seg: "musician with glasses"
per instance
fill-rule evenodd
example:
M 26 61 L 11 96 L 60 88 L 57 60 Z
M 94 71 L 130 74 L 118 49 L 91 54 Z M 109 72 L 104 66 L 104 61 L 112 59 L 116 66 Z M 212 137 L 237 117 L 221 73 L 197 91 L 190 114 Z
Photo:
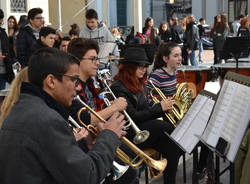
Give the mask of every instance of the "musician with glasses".
M 76 38 L 69 43 L 68 52 L 78 58 L 80 62 L 79 83 L 79 89 L 78 93 L 82 101 L 83 101 L 87 104 L 102 117 L 105 119 L 109 118 L 114 112 L 123 110 L 127 108 L 127 103 L 124 98 L 120 98 L 114 101 L 112 105 L 102 110 L 102 105 L 105 103 L 99 97 L 99 91 L 95 88 L 94 83 L 94 78 L 96 75 L 97 70 L 100 63 L 98 59 L 98 55 L 99 49 L 98 45 L 96 41 L 92 39 Z M 73 102 L 72 113 L 70 114 L 75 114 L 80 109 L 75 107 L 77 102 Z M 91 114 L 90 122 L 94 124 L 99 121 L 95 116 Z
M 179 158 L 181 154 L 181 151 L 178 147 L 166 134 L 171 132 L 174 128 L 170 123 L 161 120 L 157 120 L 158 117 L 162 117 L 165 112 L 171 109 L 175 101 L 171 99 L 168 99 L 161 101 L 162 102 L 151 107 L 147 101 L 145 83 L 147 79 L 147 68 L 150 63 L 149 62 L 145 50 L 141 48 L 132 48 L 125 49 L 124 58 L 125 59 L 120 62 L 118 74 L 114 77 L 115 81 L 111 86 L 113 93 L 118 97 L 123 97 L 127 100 L 128 106 L 126 110 L 127 112 L 141 130 L 148 130 L 150 134 L 149 138 L 144 142 L 137 146 L 142 149 L 151 148 L 156 150 L 162 154 L 162 156 L 168 160 L 168 164 L 164 172 L 164 183 L 167 184 L 168 183 L 175 184 L 176 173 L 178 165 Z M 132 140 L 135 135 L 134 130 L 128 129 L 126 137 Z
M 71 105 L 76 93 L 77 86 L 76 85 L 79 75 L 79 61 L 74 57 L 64 52 L 57 49 L 49 48 L 43 48 L 33 54 L 30 60 L 28 72 L 29 83 L 22 83 L 20 96 L 18 100 L 14 105 L 6 119 L 4 120 L 0 130 L 0 161 L 1 165 L 0 170 L 0 183 L 10 184 L 15 183 L 25 184 L 28 183 L 66 183 L 77 184 L 83 183 L 94 184 L 99 183 L 104 179 L 111 168 L 119 141 L 119 137 L 123 136 L 125 132 L 121 130 L 124 125 L 123 116 L 118 113 L 114 114 L 106 124 L 101 123 L 97 125 L 100 133 L 93 148 L 87 153 L 83 152 L 79 147 L 77 143 L 67 120 L 69 116 L 65 108 Z

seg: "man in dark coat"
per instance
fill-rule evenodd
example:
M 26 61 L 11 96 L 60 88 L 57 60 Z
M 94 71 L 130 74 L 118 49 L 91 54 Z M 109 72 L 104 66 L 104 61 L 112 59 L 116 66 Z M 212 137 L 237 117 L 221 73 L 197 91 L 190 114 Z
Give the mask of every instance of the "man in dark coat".
M 104 179 L 111 168 L 119 141 L 119 137 L 123 136 L 125 132 L 121 130 L 125 123 L 124 116 L 117 112 L 109 120 L 107 124 L 97 123 L 99 134 L 91 150 L 87 154 L 82 150 L 77 143 L 71 127 L 68 122 L 69 116 L 64 108 L 71 105 L 72 101 L 76 94 L 79 72 L 79 61 L 73 56 L 54 48 L 42 48 L 31 56 L 29 64 L 28 73 L 29 83 L 22 83 L 19 98 L 4 121 L 0 130 L 0 183 L 9 184 L 17 183 L 22 184 L 30 183 L 35 184 L 46 183 L 69 184 L 95 184 L 99 183 Z M 82 128 L 78 140 L 87 134 L 87 138 L 90 138 L 85 128 Z
M 28 53 L 30 50 L 34 45 L 39 38 L 39 31 L 43 24 L 43 19 L 42 15 L 43 11 L 41 8 L 34 8 L 30 10 L 29 9 L 28 16 L 29 24 L 28 24 L 20 30 L 20 31 L 17 37 L 17 45 L 16 43 L 17 51 L 17 58 L 23 69 L 23 67 L 27 66 L 28 61 L 27 60 Z
M 0 27 L 0 85 L 0 90 L 5 89 L 5 86 L 7 80 L 10 84 L 14 77 L 14 74 L 12 69 L 12 65 L 10 61 L 9 54 L 9 40 L 7 35 L 4 29 Z M 0 25 L 1 26 L 4 17 L 4 13 L 1 8 L 0 11 Z

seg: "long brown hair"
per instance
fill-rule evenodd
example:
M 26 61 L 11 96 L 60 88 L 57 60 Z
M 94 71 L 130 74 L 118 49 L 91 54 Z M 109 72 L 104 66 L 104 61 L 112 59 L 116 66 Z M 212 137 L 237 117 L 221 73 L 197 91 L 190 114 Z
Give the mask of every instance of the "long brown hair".
M 227 19 L 226 14 L 222 13 L 221 13 L 217 16 L 220 16 L 221 21 L 219 23 L 218 21 L 218 17 L 217 20 L 215 27 L 216 32 L 221 33 L 223 33 L 226 28 L 229 34 L 230 32 L 230 31 L 229 27 L 227 23 Z
M 135 94 L 138 92 L 142 92 L 143 90 L 143 85 L 145 84 L 147 77 L 147 73 L 146 71 L 142 79 L 138 79 L 135 74 L 137 69 L 139 65 L 137 64 L 131 63 L 127 63 L 125 64 L 121 64 L 119 65 L 119 69 L 118 74 L 113 78 L 120 80 L 125 86 L 127 88 L 134 94 Z
M 2 123 L 6 117 L 7 117 L 11 110 L 14 105 L 18 99 L 19 98 L 20 90 L 22 82 L 28 82 L 28 67 L 26 67 L 22 70 L 21 70 L 12 82 L 11 84 L 11 88 L 8 94 L 5 98 L 2 104 L 1 108 L 0 123 L 0 128 L 2 125 Z

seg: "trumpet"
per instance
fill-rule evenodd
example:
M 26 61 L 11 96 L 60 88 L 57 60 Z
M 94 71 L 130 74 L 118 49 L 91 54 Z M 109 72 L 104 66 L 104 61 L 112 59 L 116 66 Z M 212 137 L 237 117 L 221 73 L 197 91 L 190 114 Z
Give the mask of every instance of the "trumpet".
M 167 160 L 166 159 L 162 159 L 158 161 L 153 159 L 146 154 L 131 142 L 126 138 L 125 137 L 121 137 L 121 141 L 122 141 L 137 155 L 135 158 L 131 159 L 130 160 L 129 156 L 125 153 L 119 148 L 117 148 L 116 154 L 120 160 L 132 167 L 135 168 L 139 167 L 142 163 L 143 162 L 145 162 L 149 167 L 155 177 L 161 174 L 164 170 L 167 164 Z M 79 96 L 75 98 L 81 101 L 80 102 L 84 105 L 77 113 L 79 121 L 86 129 L 96 137 L 97 137 L 99 133 L 97 129 L 92 125 L 87 125 L 83 122 L 81 121 L 80 116 L 83 111 L 88 110 L 96 116 L 102 123 L 106 123 L 106 120 L 104 119 L 86 104 L 81 100 Z
M 188 109 L 191 104 L 191 99 L 192 99 L 190 95 L 190 90 L 188 90 L 188 86 L 187 83 L 182 83 L 177 85 L 177 91 L 175 95 L 174 96 L 176 102 L 173 106 L 173 108 L 172 112 L 165 112 L 165 115 L 175 128 L 177 126 L 180 121 L 183 117 L 185 113 Z M 150 95 L 155 103 L 160 103 L 159 99 L 156 98 L 153 94 L 153 90 L 155 90 L 161 98 L 163 100 L 167 99 L 166 97 L 160 89 L 155 86 L 151 80 L 149 80 L 149 81 L 153 87 L 150 91 Z
M 128 170 L 129 166 L 125 165 L 127 166 L 124 166 L 119 164 L 115 161 L 113 161 L 113 166 L 112 170 L 114 174 L 113 180 L 117 180 L 118 179 Z M 82 129 L 84 127 L 82 127 L 70 116 L 69 115 L 68 120 L 74 127 L 73 126 L 73 130 L 75 133 L 79 133 Z M 77 128 L 78 130 L 75 129 Z
M 139 144 L 145 141 L 149 136 L 150 135 L 149 131 L 145 130 L 143 130 L 143 131 L 139 129 L 131 118 L 125 110 L 122 111 L 126 118 L 129 123 L 125 126 L 124 127 L 125 129 L 131 126 L 133 130 L 134 130 L 136 135 L 135 136 L 133 139 L 133 141 L 135 144 Z M 108 98 L 105 97 L 106 94 L 111 94 L 114 99 L 118 99 L 117 98 L 110 88 L 108 84 L 107 85 L 107 80 L 100 76 L 98 78 L 100 79 L 108 90 L 108 92 L 104 92 L 100 94 L 102 97 L 104 101 L 107 106 L 110 106 L 111 104 L 108 99 Z

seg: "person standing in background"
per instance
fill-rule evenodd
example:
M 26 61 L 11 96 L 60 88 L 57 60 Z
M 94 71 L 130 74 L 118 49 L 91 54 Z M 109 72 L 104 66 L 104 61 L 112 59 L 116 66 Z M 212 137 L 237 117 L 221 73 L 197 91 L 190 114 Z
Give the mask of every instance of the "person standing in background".
M 80 33 L 79 37 L 84 38 L 90 38 L 94 39 L 98 41 L 98 43 L 103 42 L 113 42 L 115 41 L 114 38 L 111 33 L 108 29 L 107 27 L 103 26 L 103 24 L 98 23 L 98 16 L 97 12 L 93 9 L 89 9 L 88 11 L 87 9 L 85 16 L 87 25 L 80 31 Z
M 9 42 L 8 37 L 4 29 L 0 27 L 0 90 L 6 89 L 5 88 L 6 84 L 6 82 L 11 83 L 11 82 L 14 78 L 14 74 L 12 69 L 12 65 L 10 61 L 9 54 Z M 2 25 L 4 16 L 4 13 L 1 8 L 0 11 L 0 26 Z
M 238 32 L 238 30 L 240 26 L 240 23 L 241 19 L 245 16 L 241 14 L 240 14 L 237 19 L 238 20 L 236 20 L 232 23 L 233 31 L 233 36 L 236 37 Z
M 204 27 L 205 23 L 206 23 L 205 20 L 206 19 L 200 18 L 199 22 L 201 23 L 198 25 L 199 31 L 200 40 L 199 41 L 199 63 L 203 63 L 202 59 L 203 45 L 204 44 L 209 45 L 207 46 L 212 46 L 213 44 L 213 43 L 206 39 L 205 40 L 204 34 L 206 31 Z
M 197 63 L 195 55 L 195 51 L 198 47 L 198 43 L 200 39 L 199 36 L 199 30 L 196 24 L 195 23 L 195 19 L 194 15 L 191 14 L 187 16 L 187 25 L 185 33 L 185 40 L 184 47 L 187 52 L 188 55 L 192 66 L 197 66 Z
M 34 9 L 30 9 L 28 13 L 28 17 L 29 23 L 21 29 L 17 37 L 17 45 L 16 43 L 17 49 L 17 58 L 23 69 L 23 67 L 27 66 L 28 61 L 27 60 L 27 56 L 29 55 L 29 51 L 34 45 L 39 38 L 39 33 L 41 28 L 43 24 L 43 19 L 42 15 L 43 11 L 41 8 L 32 8 Z
M 225 14 L 221 13 L 219 14 L 218 14 L 215 20 L 216 20 L 213 27 L 211 32 L 213 40 L 214 48 L 214 64 L 218 64 L 222 62 L 222 52 L 226 38 L 229 34 L 230 32 L 229 27 L 227 23 L 227 18 Z
M 158 29 L 154 27 L 154 21 L 152 17 L 147 17 L 149 18 L 146 18 L 144 27 L 143 28 L 142 33 L 146 39 L 146 42 L 144 43 L 155 44 L 156 44 L 157 47 L 160 43 L 160 38 L 158 36 Z
M 69 36 L 71 39 L 71 40 L 75 38 L 78 38 L 80 33 L 80 27 L 75 23 L 69 26 L 71 27 L 71 28 L 69 32 Z
M 19 30 L 19 28 L 15 17 L 14 16 L 10 16 L 8 19 L 8 29 L 9 45 L 9 53 L 11 54 L 9 54 L 12 65 L 13 64 L 17 62 L 16 53 L 16 41 Z
M 159 29 L 159 35 L 161 39 L 162 42 L 167 42 L 171 40 L 172 40 L 170 29 L 168 23 L 166 21 L 162 21 L 160 24 Z

